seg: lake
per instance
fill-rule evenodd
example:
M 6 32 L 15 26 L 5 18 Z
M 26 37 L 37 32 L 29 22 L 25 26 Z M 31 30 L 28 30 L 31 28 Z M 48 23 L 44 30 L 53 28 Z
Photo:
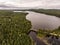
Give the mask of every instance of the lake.
M 26 17 L 27 20 L 31 21 L 32 26 L 31 30 L 36 30 L 40 29 L 49 30 L 53 30 L 59 27 L 60 25 L 60 18 L 57 17 L 44 14 L 34 12 L 30 11 L 25 11 L 29 13 Z

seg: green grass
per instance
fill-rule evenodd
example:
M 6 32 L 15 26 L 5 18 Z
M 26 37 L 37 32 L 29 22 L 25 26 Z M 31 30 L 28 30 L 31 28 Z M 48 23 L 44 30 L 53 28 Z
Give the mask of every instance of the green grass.
M 39 37 L 44 37 L 48 34 L 49 34 L 56 36 L 60 36 L 60 26 L 58 29 L 52 30 L 45 30 L 39 29 L 39 32 L 38 30 L 37 34 Z M 51 34 L 51 33 L 52 33 L 53 34 Z M 55 35 L 56 34 L 58 35 Z
M 60 26 L 59 28 L 52 31 L 50 32 L 52 33 L 56 33 L 54 34 L 60 35 Z
M 38 36 L 41 37 L 45 37 L 47 33 L 50 33 L 46 31 L 48 30 L 44 30 L 40 29 L 39 30 L 37 33 Z
M 31 22 L 27 20 L 26 19 L 26 15 L 29 13 L 21 13 L 23 12 L 19 13 L 18 12 L 16 13 L 17 12 L 7 11 L 0 11 L 0 45 L 32 45 L 33 43 L 31 39 L 27 34 L 30 30 L 31 26 Z

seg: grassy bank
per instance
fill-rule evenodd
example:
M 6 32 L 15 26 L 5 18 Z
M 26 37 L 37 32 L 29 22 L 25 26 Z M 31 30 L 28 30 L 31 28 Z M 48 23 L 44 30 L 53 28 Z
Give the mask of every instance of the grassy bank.
M 60 38 L 60 26 L 58 29 L 52 30 L 45 30 L 39 29 L 38 33 L 36 34 L 40 37 L 45 37 L 46 35 L 50 35 L 59 36 Z
M 0 45 L 32 45 L 32 40 L 31 39 L 27 34 L 29 31 L 31 27 L 31 22 L 27 20 L 26 21 L 26 17 L 27 13 L 24 13 L 20 12 L 22 13 L 17 12 L 16 14 L 16 12 L 8 11 L 0 11 Z

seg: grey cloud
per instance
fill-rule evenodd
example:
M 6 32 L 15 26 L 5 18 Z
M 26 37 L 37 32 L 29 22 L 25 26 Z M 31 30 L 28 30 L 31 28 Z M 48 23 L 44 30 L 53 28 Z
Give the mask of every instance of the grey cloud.
M 8 1 L 11 1 L 7 3 L 7 2 L 5 2 L 0 4 L 0 7 L 3 7 L 3 8 L 18 8 L 18 7 L 27 7 L 27 8 L 34 8 L 37 7 L 37 8 L 60 8 L 60 0 L 8 0 Z M 7 0 L 6 0 L 7 1 Z M 1 1 L 0 1 L 1 2 Z M 14 3 L 15 2 L 15 3 Z

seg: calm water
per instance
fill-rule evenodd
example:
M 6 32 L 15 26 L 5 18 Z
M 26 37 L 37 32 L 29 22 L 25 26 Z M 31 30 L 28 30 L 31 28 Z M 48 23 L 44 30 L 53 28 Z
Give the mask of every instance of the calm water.
M 26 17 L 27 20 L 31 21 L 32 27 L 31 29 L 34 30 L 42 29 L 51 30 L 58 28 L 60 25 L 60 18 L 57 17 L 44 14 L 34 12 L 30 11 L 25 11 L 29 13 Z

